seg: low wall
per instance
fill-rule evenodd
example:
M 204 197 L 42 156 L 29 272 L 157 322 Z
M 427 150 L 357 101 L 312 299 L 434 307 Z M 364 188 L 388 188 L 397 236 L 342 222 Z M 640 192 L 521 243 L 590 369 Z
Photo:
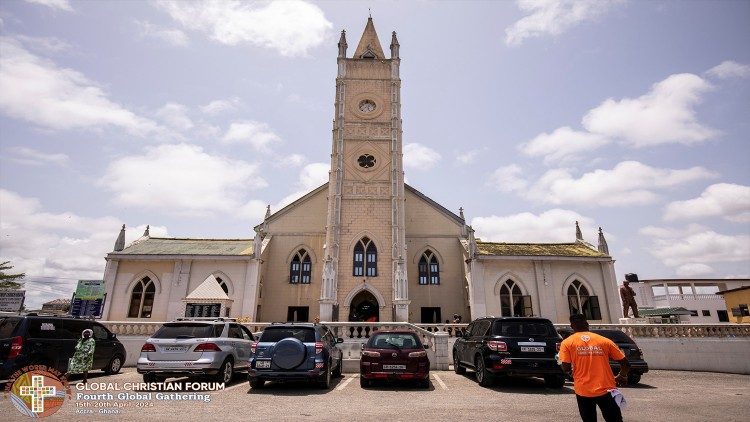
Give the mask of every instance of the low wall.
M 651 369 L 683 370 L 745 374 L 750 374 L 750 338 L 634 338 L 638 345 L 643 350 L 644 358 Z

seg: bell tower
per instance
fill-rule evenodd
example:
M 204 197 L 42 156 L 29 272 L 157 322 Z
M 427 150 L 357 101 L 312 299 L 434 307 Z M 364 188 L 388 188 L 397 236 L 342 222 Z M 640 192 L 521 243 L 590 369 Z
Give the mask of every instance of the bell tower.
M 335 109 L 332 133 L 331 169 L 329 175 L 328 208 L 323 273 L 320 301 L 320 317 L 323 321 L 358 319 L 367 311 L 367 319 L 376 318 L 380 321 L 409 321 L 409 306 L 406 264 L 404 175 L 402 162 L 401 93 L 399 46 L 396 33 L 392 33 L 390 58 L 386 58 L 370 16 L 353 56 L 348 57 L 346 35 L 343 30 L 338 45 Z M 374 304 L 377 308 L 377 316 L 371 313 Z M 363 301 L 370 301 L 362 307 Z

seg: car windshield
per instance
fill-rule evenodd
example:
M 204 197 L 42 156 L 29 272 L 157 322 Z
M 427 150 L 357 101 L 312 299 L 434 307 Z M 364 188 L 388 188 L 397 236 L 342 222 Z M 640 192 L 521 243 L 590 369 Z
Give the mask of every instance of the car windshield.
M 628 335 L 623 332 L 616 330 L 591 330 L 595 333 L 603 336 L 608 338 L 616 343 L 629 343 L 633 344 L 634 342 Z
M 407 333 L 384 333 L 374 335 L 370 340 L 367 347 L 381 349 L 412 349 L 421 347 L 420 342 L 415 335 Z
M 223 325 L 216 324 L 194 323 L 173 323 L 169 324 L 166 324 L 153 335 L 153 338 L 195 338 L 220 337 L 223 329 Z
M 10 338 L 15 328 L 20 320 L 20 318 L 7 317 L 0 319 L 0 338 L 4 339 L 6 338 Z
M 276 327 L 272 328 L 266 328 L 263 332 L 260 338 L 259 342 L 277 342 L 286 338 L 292 337 L 296 338 L 304 343 L 311 343 L 316 341 L 314 329 L 303 327 Z
M 538 337 L 555 336 L 556 333 L 551 323 L 544 322 L 522 321 L 495 321 L 492 332 L 494 335 L 507 336 L 523 336 Z

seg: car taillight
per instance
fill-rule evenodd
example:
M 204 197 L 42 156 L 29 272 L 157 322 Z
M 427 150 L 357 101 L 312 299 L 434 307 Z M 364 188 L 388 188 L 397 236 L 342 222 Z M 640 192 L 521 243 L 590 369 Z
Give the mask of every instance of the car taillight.
M 323 342 L 316 342 L 315 345 L 315 353 L 318 354 L 322 353 L 323 349 Z
M 426 351 L 419 351 L 415 352 L 410 352 L 408 356 L 409 357 L 411 358 L 426 357 L 427 355 Z
M 156 352 L 156 349 L 154 345 L 150 343 L 145 343 L 142 347 L 141 352 Z
M 202 343 L 195 347 L 194 352 L 218 352 L 222 350 L 214 343 Z
M 501 341 L 487 341 L 486 343 L 488 347 L 491 351 L 507 351 L 507 345 L 505 342 Z
M 560 350 L 561 343 L 557 342 L 559 343 L 556 343 L 556 351 L 559 352 Z
M 251 345 L 251 353 L 255 354 L 257 350 L 258 342 L 253 342 Z
M 17 336 L 12 338 L 10 351 L 8 355 L 8 359 L 14 358 L 18 356 L 21 352 L 23 347 L 23 338 L 19 336 Z
M 362 354 L 362 356 L 367 357 L 379 357 L 381 356 L 379 352 L 369 351 L 363 351 Z

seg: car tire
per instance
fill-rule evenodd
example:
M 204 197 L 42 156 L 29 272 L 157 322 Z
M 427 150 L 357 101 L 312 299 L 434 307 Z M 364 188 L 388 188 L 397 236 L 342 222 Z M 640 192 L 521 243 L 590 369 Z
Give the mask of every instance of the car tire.
M 158 382 L 162 382 L 166 379 L 163 377 L 158 376 L 154 373 L 147 373 L 143 374 L 143 382 L 147 383 Z
M 123 359 L 121 355 L 115 355 L 109 362 L 104 369 L 104 374 L 111 375 L 119 373 L 122 367 Z
M 454 352 L 453 357 L 454 372 L 457 374 L 465 374 L 466 372 L 466 368 L 465 368 L 461 365 L 460 360 L 458 356 L 458 353 Z
M 259 389 L 263 388 L 265 384 L 265 380 L 260 379 L 258 378 L 254 378 L 256 379 L 251 379 L 249 382 L 251 388 L 254 389 Z
M 330 362 L 325 368 L 325 373 L 322 378 L 318 381 L 318 387 L 321 389 L 329 389 L 331 384 L 331 371 Z
M 492 374 L 487 370 L 486 365 L 482 356 L 477 354 L 475 361 L 476 378 L 480 386 L 484 387 L 488 387 L 492 385 L 494 380 Z
M 342 371 L 343 361 L 341 360 L 339 360 L 338 364 L 334 370 L 332 376 L 336 378 L 338 378 L 342 376 Z
M 636 385 L 636 384 L 640 383 L 642 374 L 629 374 L 628 377 L 628 384 Z
M 430 387 L 430 383 L 429 376 L 428 378 L 418 381 L 418 382 L 417 386 L 424 389 L 429 389 Z
M 230 359 L 226 359 L 221 366 L 218 373 L 214 377 L 214 382 L 225 383 L 229 383 L 232 379 L 234 375 L 234 369 L 232 361 Z
M 367 388 L 371 386 L 371 381 L 367 379 L 366 379 L 360 375 L 360 387 L 363 388 Z
M 559 389 L 564 387 L 565 381 L 565 376 L 559 375 L 548 375 L 544 376 L 544 380 L 546 388 L 552 388 Z

